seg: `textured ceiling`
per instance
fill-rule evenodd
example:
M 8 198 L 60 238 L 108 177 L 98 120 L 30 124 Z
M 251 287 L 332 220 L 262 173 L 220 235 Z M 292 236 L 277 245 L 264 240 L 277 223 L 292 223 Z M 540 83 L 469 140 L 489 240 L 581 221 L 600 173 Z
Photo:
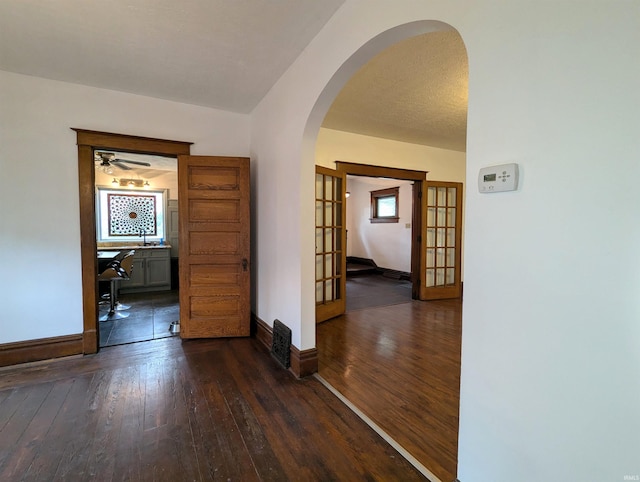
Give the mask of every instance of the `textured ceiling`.
M 0 70 L 19 73 L 249 114 L 278 79 L 345 0 L 54 0 L 0 0 Z M 428 34 L 402 42 L 381 53 L 355 75 L 335 101 L 323 125 L 328 128 L 463 151 L 465 147 L 467 90 L 467 61 L 463 44 L 455 31 Z
M 468 86 L 468 67 L 465 47 L 457 31 L 445 31 L 425 34 L 400 42 L 380 53 L 358 71 L 344 87 L 333 103 L 323 123 L 323 127 L 378 137 L 387 138 L 459 151 L 466 151 L 466 129 Z

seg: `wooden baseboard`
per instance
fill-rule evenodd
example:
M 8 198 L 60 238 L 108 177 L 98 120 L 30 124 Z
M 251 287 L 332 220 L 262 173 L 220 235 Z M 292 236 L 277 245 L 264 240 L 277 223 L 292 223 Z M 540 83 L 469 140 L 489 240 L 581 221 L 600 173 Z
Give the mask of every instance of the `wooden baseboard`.
M 394 279 L 400 280 L 404 280 L 411 281 L 411 273 L 392 269 L 386 268 L 379 268 L 378 269 L 383 276 Z
M 81 354 L 83 353 L 83 335 L 81 334 L 31 340 L 0 345 L 0 366 L 7 366 L 62 357 Z
M 290 350 L 291 358 L 291 364 L 289 371 L 298 378 L 307 377 L 318 371 L 318 362 L 317 349 L 315 348 L 301 351 L 296 347 L 292 345 Z M 268 352 L 270 352 L 273 338 L 273 332 L 272 327 L 258 317 L 252 314 L 252 322 L 253 326 L 252 333 Z
M 318 356 L 316 348 L 300 351 L 293 345 L 291 347 L 291 364 L 290 371 L 299 378 L 303 378 L 312 375 L 318 371 Z

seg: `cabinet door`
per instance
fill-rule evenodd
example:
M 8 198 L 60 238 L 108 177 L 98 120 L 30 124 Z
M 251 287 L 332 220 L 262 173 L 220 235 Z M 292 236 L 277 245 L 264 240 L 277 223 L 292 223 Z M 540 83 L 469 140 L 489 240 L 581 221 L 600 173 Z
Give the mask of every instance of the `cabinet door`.
M 144 287 L 145 283 L 145 259 L 141 255 L 140 251 L 137 251 L 134 258 L 131 276 L 129 280 L 123 280 L 121 283 L 121 288 L 126 289 Z
M 152 257 L 146 259 L 146 286 L 152 286 L 169 285 L 171 281 L 170 270 L 170 261 L 168 256 L 166 257 L 162 257 L 156 258 Z

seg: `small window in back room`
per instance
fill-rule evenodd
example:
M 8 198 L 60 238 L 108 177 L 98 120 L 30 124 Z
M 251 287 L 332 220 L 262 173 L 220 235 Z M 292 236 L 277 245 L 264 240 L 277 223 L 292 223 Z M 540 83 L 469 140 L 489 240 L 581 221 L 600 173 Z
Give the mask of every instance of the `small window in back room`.
M 395 187 L 386 189 L 371 191 L 371 223 L 398 223 L 399 221 L 398 209 L 399 187 Z

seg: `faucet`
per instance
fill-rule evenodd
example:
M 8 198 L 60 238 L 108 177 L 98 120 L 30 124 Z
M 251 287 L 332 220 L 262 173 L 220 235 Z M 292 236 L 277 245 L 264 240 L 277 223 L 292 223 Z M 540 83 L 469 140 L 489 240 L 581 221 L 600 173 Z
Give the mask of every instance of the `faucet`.
M 147 246 L 146 237 L 146 231 L 141 229 L 140 232 L 139 236 L 142 237 L 143 237 L 143 246 Z

